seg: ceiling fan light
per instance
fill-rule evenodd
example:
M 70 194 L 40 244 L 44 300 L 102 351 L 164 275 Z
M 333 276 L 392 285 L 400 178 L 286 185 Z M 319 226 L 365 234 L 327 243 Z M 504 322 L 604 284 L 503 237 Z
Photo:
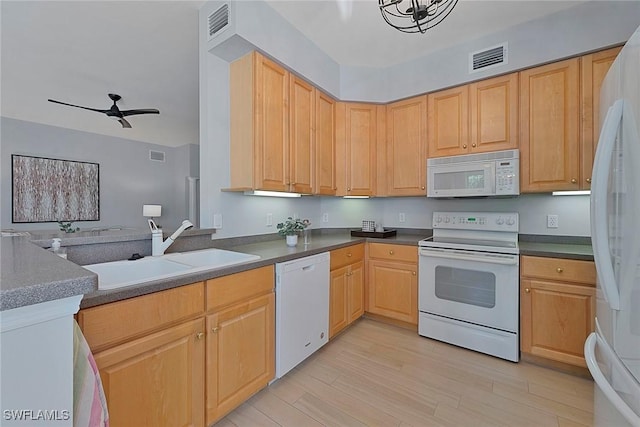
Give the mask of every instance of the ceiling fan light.
M 433 28 L 445 19 L 455 7 L 459 0 L 407 0 L 412 5 L 403 11 L 399 8 L 399 4 L 404 0 L 379 0 L 379 8 L 384 20 L 391 26 L 402 32 L 411 33 L 419 32 L 424 33 L 429 29 Z

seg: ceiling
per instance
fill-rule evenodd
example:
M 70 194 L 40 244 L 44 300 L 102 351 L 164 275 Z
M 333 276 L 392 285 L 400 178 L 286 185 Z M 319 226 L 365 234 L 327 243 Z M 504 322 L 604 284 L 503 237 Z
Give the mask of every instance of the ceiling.
M 171 146 L 199 142 L 198 45 L 198 11 L 203 1 L 2 1 L 1 6 L 1 85 L 0 112 L 1 116 L 95 133 Z M 580 1 L 503 1 L 461 0 L 448 18 L 426 34 L 403 34 L 384 23 L 374 0 L 265 0 L 277 11 L 338 63 L 351 66 L 382 67 L 403 62 L 458 43 L 577 5 Z M 108 109 L 111 104 L 107 93 L 117 93 L 123 97 L 118 103 L 120 109 L 157 108 L 161 114 L 128 117 L 133 128 L 125 129 L 102 114 L 46 102 L 48 98 L 99 109 Z M 351 11 L 340 15 L 338 2 Z

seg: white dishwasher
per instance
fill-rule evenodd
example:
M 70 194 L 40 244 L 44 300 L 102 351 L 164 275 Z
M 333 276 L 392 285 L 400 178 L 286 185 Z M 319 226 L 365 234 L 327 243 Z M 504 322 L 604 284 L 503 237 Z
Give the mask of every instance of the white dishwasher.
M 327 252 L 291 261 L 276 264 L 276 378 L 280 378 L 321 347 L 328 342 L 329 314 L 329 284 L 330 279 L 329 266 L 330 254 Z

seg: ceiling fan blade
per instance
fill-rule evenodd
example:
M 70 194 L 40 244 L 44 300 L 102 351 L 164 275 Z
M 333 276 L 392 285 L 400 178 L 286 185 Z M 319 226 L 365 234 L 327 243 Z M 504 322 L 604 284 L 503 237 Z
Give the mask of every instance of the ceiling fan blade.
M 49 102 L 56 103 L 63 105 L 79 108 L 91 111 L 102 113 L 106 113 L 110 110 L 103 110 L 86 107 L 67 103 L 50 99 L 48 99 Z
M 123 118 L 118 118 L 118 120 L 122 125 L 123 128 L 131 128 L 131 126 L 129 122 Z
M 128 110 L 120 111 L 120 112 L 123 117 L 127 116 L 145 114 L 159 114 L 159 110 L 155 109 L 136 109 L 132 110 Z

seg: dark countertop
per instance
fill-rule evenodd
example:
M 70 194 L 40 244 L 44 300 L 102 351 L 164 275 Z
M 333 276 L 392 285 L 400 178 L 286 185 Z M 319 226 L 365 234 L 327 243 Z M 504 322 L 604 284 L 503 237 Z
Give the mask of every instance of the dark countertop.
M 368 239 L 350 236 L 348 231 L 314 234 L 309 245 L 304 245 L 300 239 L 297 247 L 287 247 L 283 238 L 255 243 L 247 243 L 236 245 L 224 245 L 224 249 L 239 252 L 258 255 L 262 258 L 258 260 L 216 269 L 187 274 L 183 276 L 169 278 L 111 290 L 96 291 L 86 294 L 81 303 L 81 308 L 88 308 L 94 306 L 151 293 L 214 278 L 291 260 L 349 246 L 367 241 L 374 242 L 417 246 L 418 241 L 428 236 L 430 232 L 419 234 L 413 233 L 399 234 L 393 237 L 382 239 Z
M 347 229 L 337 230 L 315 230 L 310 244 L 306 246 L 300 240 L 296 247 L 291 248 L 286 245 L 283 238 L 270 236 L 253 236 L 216 240 L 208 239 L 209 230 L 197 231 L 193 235 L 202 234 L 209 246 L 261 256 L 258 260 L 232 266 L 193 273 L 111 290 L 97 290 L 97 275 L 38 246 L 45 246 L 50 236 L 8 237 L 1 239 L 0 280 L 0 311 L 85 293 L 81 305 L 81 309 L 168 289 L 192 283 L 291 260 L 364 242 L 371 242 L 417 246 L 418 241 L 431 235 L 431 230 L 399 230 L 397 235 L 389 238 L 374 238 L 352 237 Z M 564 258 L 584 260 L 594 260 L 589 238 L 575 238 L 559 236 L 522 236 L 519 244 L 521 255 Z M 123 242 L 134 239 L 150 239 L 147 231 L 136 231 L 132 233 L 122 230 L 94 233 L 88 236 L 73 236 L 78 241 L 64 242 L 68 245 L 92 243 Z M 181 248 L 177 240 L 176 249 L 182 251 L 202 248 Z
M 2 255 L 0 262 L 0 311 L 2 311 L 92 292 L 97 289 L 97 276 L 89 271 L 31 243 L 28 237 L 2 237 L 0 241 L 0 251 Z
M 591 243 L 591 239 L 587 237 L 561 236 L 527 235 L 522 234 L 519 237 L 520 255 L 526 255 L 544 257 L 550 257 L 581 260 L 594 261 Z

